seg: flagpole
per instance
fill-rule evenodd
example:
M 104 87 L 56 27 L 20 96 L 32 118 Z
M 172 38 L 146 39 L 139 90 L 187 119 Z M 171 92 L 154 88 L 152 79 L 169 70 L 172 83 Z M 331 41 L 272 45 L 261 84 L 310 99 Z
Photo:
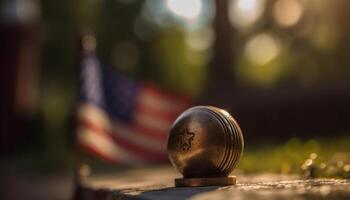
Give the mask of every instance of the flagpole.
M 80 102 L 78 97 L 75 104 L 74 115 L 74 120 L 73 124 L 75 124 L 75 128 L 74 133 L 76 134 L 75 141 L 75 154 L 74 179 L 74 191 L 72 196 L 72 200 L 79 200 L 83 199 L 83 190 L 81 186 L 83 181 L 84 177 L 88 176 L 88 172 L 90 168 L 84 159 L 84 155 L 79 144 L 77 137 L 77 129 L 79 118 L 78 114 L 79 110 Z M 77 79 L 81 73 L 81 64 L 82 60 L 86 55 L 90 53 L 94 53 L 96 48 L 96 40 L 94 36 L 91 31 L 86 31 L 81 34 L 78 39 L 78 62 L 79 70 Z

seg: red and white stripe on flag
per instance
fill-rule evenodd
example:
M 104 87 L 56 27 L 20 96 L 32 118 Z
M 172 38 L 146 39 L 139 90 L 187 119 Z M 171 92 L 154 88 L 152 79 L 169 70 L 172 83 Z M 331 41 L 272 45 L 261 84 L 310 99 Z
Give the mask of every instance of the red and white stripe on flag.
M 132 115 L 133 119 L 131 123 L 126 123 L 117 119 L 111 119 L 104 110 L 97 106 L 85 103 L 80 106 L 78 115 L 79 121 L 77 133 L 77 140 L 80 146 L 89 152 L 109 162 L 129 164 L 136 163 L 152 163 L 163 162 L 167 160 L 166 145 L 168 132 L 171 125 L 178 115 L 191 105 L 191 101 L 183 96 L 173 94 L 159 89 L 149 84 L 141 85 L 142 87 L 138 96 L 135 110 Z

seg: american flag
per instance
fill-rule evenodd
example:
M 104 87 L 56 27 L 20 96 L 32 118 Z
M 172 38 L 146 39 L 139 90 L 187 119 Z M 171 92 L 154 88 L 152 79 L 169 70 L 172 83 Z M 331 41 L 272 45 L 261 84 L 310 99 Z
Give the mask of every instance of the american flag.
M 81 67 L 81 102 L 78 109 L 78 119 L 77 140 L 79 145 L 89 152 L 105 160 L 115 163 L 122 163 L 126 164 L 137 163 L 149 163 L 162 162 L 167 160 L 166 147 L 168 130 L 178 114 L 179 114 L 191 105 L 191 100 L 183 96 L 165 91 L 149 83 L 142 83 L 129 80 L 117 74 L 109 68 L 103 67 L 93 53 L 83 55 Z

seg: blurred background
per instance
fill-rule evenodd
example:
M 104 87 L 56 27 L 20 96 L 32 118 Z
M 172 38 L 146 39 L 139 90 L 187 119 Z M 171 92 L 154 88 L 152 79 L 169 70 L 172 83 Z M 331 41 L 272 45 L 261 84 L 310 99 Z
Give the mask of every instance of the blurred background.
M 144 0 L 44 0 L 2 0 L 0 4 L 0 87 L 1 91 L 0 128 L 1 177 L 1 188 L 23 188 L 31 191 L 41 187 L 49 187 L 52 194 L 72 190 L 72 177 L 75 159 L 75 112 L 79 95 L 79 67 L 80 59 L 79 38 L 84 32 L 94 33 L 97 43 L 96 54 L 103 64 L 108 66 L 118 73 L 134 81 L 149 81 L 166 90 L 179 92 L 194 100 L 195 104 L 214 105 L 228 110 L 239 121 L 245 137 L 246 151 L 239 169 L 243 173 L 271 172 L 282 173 L 301 173 L 310 166 L 303 162 L 317 157 L 319 164 L 334 165 L 333 172 L 322 173 L 322 176 L 343 177 L 343 173 L 350 171 L 349 161 L 350 101 L 350 22 L 350 2 L 345 0 Z M 9 189 L 7 199 L 19 195 Z M 266 155 L 273 155 L 270 162 L 266 162 Z M 29 184 L 37 179 L 37 187 Z M 45 194 L 33 194 L 39 199 Z

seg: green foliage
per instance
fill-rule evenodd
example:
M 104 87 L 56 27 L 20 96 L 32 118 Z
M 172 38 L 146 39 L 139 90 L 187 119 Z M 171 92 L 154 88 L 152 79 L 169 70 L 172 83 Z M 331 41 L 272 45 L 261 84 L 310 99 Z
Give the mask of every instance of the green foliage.
M 169 88 L 172 88 L 179 91 L 184 91 L 190 94 L 199 94 L 202 88 L 203 82 L 205 79 L 205 66 L 208 59 L 208 53 L 196 50 L 189 47 L 185 42 L 185 36 L 183 32 L 179 30 L 173 29 L 162 32 L 162 34 L 153 46 L 153 56 L 157 65 L 157 69 L 156 70 L 159 74 L 158 79 L 161 83 Z
M 260 87 L 266 88 L 273 87 L 279 84 L 286 76 L 290 75 L 290 69 L 287 65 L 289 57 L 281 52 L 280 55 L 275 59 L 263 65 L 257 65 L 253 64 L 247 59 L 242 55 L 238 62 L 238 65 L 234 66 L 237 73 L 237 77 L 236 77 L 239 81 L 245 85 L 257 85 Z

